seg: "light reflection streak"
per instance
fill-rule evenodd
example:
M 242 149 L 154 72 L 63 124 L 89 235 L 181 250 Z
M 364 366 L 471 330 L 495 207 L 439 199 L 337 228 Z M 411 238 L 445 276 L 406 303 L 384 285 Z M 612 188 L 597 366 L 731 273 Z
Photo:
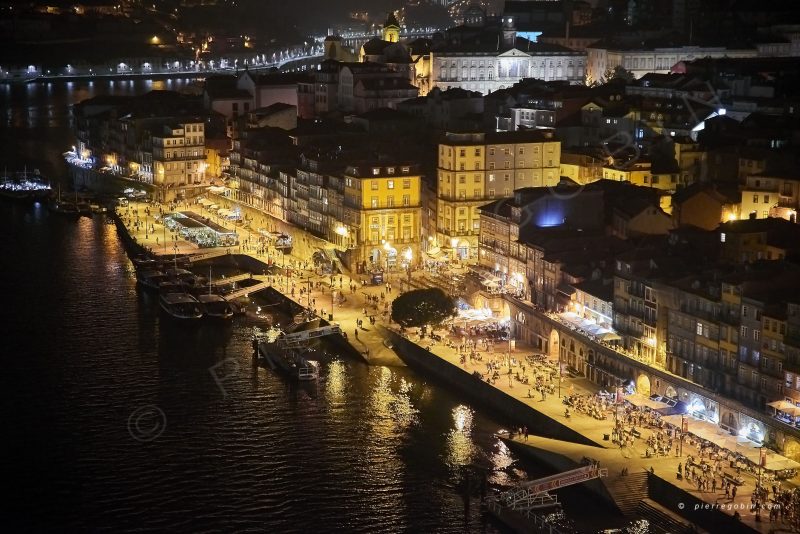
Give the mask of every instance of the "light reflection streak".
M 454 427 L 449 433 L 447 437 L 447 463 L 451 466 L 460 466 L 472 463 L 476 450 L 475 446 L 472 440 L 473 420 L 474 413 L 468 406 L 460 405 L 454 408 L 452 412 Z

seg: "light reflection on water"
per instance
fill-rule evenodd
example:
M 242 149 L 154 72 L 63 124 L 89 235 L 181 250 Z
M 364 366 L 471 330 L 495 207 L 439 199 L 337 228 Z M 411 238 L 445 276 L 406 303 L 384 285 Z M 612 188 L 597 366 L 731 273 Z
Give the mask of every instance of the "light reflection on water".
M 474 444 L 471 438 L 473 421 L 473 412 L 468 406 L 460 405 L 452 409 L 453 427 L 449 432 L 447 438 L 447 455 L 446 462 L 449 466 L 454 467 L 467 465 L 473 462 L 475 450 Z

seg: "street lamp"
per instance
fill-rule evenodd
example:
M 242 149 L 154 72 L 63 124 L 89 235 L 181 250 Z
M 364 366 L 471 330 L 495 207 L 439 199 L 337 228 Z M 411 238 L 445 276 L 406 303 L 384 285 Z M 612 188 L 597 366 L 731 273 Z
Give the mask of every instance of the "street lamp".
M 393 250 L 389 242 L 384 240 L 383 247 L 385 251 L 386 261 L 386 280 L 388 283 L 389 275 L 389 255 L 391 250 Z
M 413 251 L 409 247 L 404 253 L 404 257 L 406 261 L 407 275 L 407 279 L 410 284 L 411 278 L 411 264 L 413 257 Z

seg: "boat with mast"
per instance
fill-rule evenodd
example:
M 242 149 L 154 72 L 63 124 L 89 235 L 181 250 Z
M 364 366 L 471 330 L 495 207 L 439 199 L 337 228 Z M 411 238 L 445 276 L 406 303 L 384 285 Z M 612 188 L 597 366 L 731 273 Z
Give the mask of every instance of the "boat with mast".
M 206 318 L 221 320 L 231 320 L 234 314 L 234 310 L 232 305 L 226 298 L 221 295 L 212 293 L 211 274 L 211 268 L 209 265 L 209 274 L 208 293 L 197 295 L 197 299 L 200 303 Z
M 51 201 L 48 205 L 50 212 L 62 215 L 76 218 L 80 216 L 80 212 L 76 204 L 62 199 L 61 188 L 59 184 L 57 197 Z

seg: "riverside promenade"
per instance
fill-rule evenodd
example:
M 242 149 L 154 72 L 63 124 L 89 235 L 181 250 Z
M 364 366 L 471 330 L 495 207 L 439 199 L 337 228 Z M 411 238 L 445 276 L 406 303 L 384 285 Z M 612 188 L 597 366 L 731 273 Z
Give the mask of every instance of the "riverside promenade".
M 499 376 L 491 385 L 498 393 L 514 399 L 553 421 L 569 427 L 595 446 L 534 436 L 535 428 L 530 428 L 528 438 L 519 435 L 513 438 L 515 446 L 537 449 L 561 455 L 570 462 L 579 463 L 585 457 L 593 458 L 610 471 L 610 476 L 603 482 L 612 498 L 618 499 L 615 493 L 626 489 L 617 482 L 624 466 L 630 474 L 652 470 L 656 476 L 685 491 L 701 503 L 731 516 L 738 511 L 743 525 L 760 532 L 792 531 L 788 525 L 778 520 L 771 522 L 766 507 L 762 508 L 761 521 L 757 521 L 751 499 L 757 480 L 743 471 L 744 484 L 738 487 L 736 497 L 731 500 L 719 486 L 716 491 L 702 491 L 685 479 L 677 480 L 678 464 L 685 465 L 687 455 L 699 458 L 699 451 L 684 442 L 682 456 L 645 457 L 646 441 L 652 430 L 641 428 L 642 437 L 629 446 L 621 447 L 605 440 L 604 436 L 612 433 L 614 419 L 597 419 L 571 409 L 570 419 L 565 418 L 562 397 L 569 394 L 593 395 L 600 389 L 586 379 L 565 377 L 554 381 L 555 393 L 544 396 L 517 380 L 516 374 L 531 376 L 531 369 L 522 370 L 526 356 L 536 354 L 536 350 L 518 342 L 511 352 L 505 342 L 496 344 L 491 352 L 481 351 L 481 360 L 462 359 L 454 338 L 430 345 L 430 339 L 426 338 L 418 343 L 427 347 L 431 354 L 466 375 L 487 374 L 487 362 L 497 366 Z M 360 276 L 317 274 L 311 268 L 310 256 L 316 250 L 329 244 L 285 223 L 257 213 L 248 216 L 253 224 L 290 233 L 295 239 L 291 256 L 270 248 L 260 251 L 254 244 L 253 231 L 226 222 L 214 221 L 238 232 L 242 244 L 225 252 L 247 255 L 267 265 L 286 266 L 281 274 L 273 275 L 274 288 L 327 319 L 329 313 L 347 335 L 347 341 L 373 365 L 402 365 L 381 328 L 386 328 L 401 336 L 398 328 L 391 326 L 388 316 L 391 300 L 396 297 L 404 275 L 389 276 L 388 285 L 374 286 L 363 285 Z M 208 251 L 179 238 L 157 222 L 160 207 L 150 204 L 133 202 L 116 210 L 134 241 L 157 254 L 194 254 Z M 195 203 L 184 207 L 212 218 L 216 216 Z M 411 286 L 423 284 L 421 272 L 411 272 Z M 415 344 L 414 336 L 404 333 Z M 682 516 L 681 509 L 671 511 Z

